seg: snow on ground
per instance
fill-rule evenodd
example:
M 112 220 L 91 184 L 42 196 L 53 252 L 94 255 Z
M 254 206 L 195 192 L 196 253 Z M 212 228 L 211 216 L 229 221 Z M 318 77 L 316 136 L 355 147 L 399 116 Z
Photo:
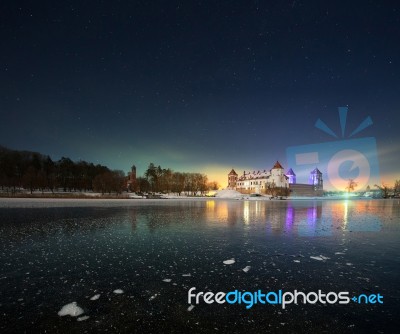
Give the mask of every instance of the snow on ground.
M 131 193 L 127 196 L 129 196 L 129 198 L 134 199 L 142 199 L 146 197 L 144 196 L 138 195 L 135 193 Z
M 215 197 L 218 198 L 243 198 L 244 195 L 239 192 L 234 190 L 224 189 L 216 192 Z
M 85 199 L 79 198 L 0 198 L 0 208 L 39 208 L 62 207 L 110 207 L 151 205 L 158 204 L 164 201 L 171 201 L 175 200 L 188 201 L 203 201 L 211 199 L 215 197 L 196 197 L 180 196 L 172 194 L 164 195 L 163 194 L 161 199 L 144 199 L 137 195 L 132 194 L 131 198 L 110 199 L 102 198 Z M 223 189 L 216 192 L 215 199 L 227 199 L 253 201 L 280 200 L 267 195 L 254 195 L 242 194 L 234 190 Z M 303 197 L 292 196 L 283 199 L 292 200 L 342 200 L 346 197 L 340 196 L 314 197 Z M 350 199 L 362 199 L 358 197 L 351 197 Z M 366 199 L 370 198 L 362 198 Z
M 252 194 L 251 195 L 247 194 L 243 194 L 235 190 L 228 189 L 224 189 L 216 192 L 215 196 L 216 198 L 229 199 L 233 199 L 256 200 L 254 201 L 261 200 L 270 200 L 271 196 L 270 195 Z
M 186 201 L 205 201 L 210 198 L 194 197 L 178 197 L 175 199 L 138 199 L 134 198 L 128 199 L 83 199 L 61 198 L 0 198 L 0 208 L 45 208 L 68 207 L 129 207 L 136 206 L 153 205 L 168 201 L 168 202 L 179 199 Z

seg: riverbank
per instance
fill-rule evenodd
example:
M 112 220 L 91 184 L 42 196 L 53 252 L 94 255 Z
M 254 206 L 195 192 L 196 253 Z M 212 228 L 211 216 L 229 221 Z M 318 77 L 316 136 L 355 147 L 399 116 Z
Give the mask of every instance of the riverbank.
M 276 197 L 265 195 L 254 196 L 240 193 L 232 194 L 225 193 L 219 194 L 218 193 L 214 196 L 205 196 L 197 195 L 193 196 L 170 194 L 160 194 L 138 195 L 134 193 L 111 194 L 91 193 L 77 193 L 69 192 L 65 193 L 61 192 L 55 193 L 42 193 L 37 192 L 32 194 L 28 193 L 0 193 L 0 199 L 53 199 L 94 200 L 162 200 L 172 199 L 176 200 L 199 199 L 229 199 L 234 200 L 267 201 L 271 200 L 275 201 L 288 200 L 341 200 L 346 199 L 350 200 L 365 199 L 373 199 L 372 197 L 360 196 L 345 196 L 341 195 L 335 196 L 305 197 L 295 196 L 281 197 L 283 196 Z

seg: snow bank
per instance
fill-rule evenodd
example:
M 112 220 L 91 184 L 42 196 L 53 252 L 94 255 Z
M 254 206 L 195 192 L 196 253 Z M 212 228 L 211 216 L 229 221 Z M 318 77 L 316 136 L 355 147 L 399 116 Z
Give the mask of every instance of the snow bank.
M 128 197 L 132 199 L 142 199 L 146 197 L 144 196 L 138 195 L 135 193 L 129 193 Z
M 242 198 L 243 196 L 244 195 L 239 192 L 234 190 L 225 189 L 221 190 L 218 190 L 215 195 L 215 197 L 220 198 Z

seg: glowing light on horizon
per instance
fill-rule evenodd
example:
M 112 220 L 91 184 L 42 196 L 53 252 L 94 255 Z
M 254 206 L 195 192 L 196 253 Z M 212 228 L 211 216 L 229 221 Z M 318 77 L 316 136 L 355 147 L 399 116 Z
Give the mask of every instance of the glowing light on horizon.
M 346 199 L 344 202 L 344 212 L 343 216 L 344 222 L 344 226 L 346 229 L 348 222 L 348 202 Z
M 206 207 L 208 211 L 212 211 L 213 213 L 215 206 L 215 201 L 213 200 L 209 200 L 207 201 L 206 202 Z
M 243 212 L 243 216 L 244 222 L 247 226 L 249 223 L 249 218 L 250 214 L 249 201 L 245 201 L 244 203 Z

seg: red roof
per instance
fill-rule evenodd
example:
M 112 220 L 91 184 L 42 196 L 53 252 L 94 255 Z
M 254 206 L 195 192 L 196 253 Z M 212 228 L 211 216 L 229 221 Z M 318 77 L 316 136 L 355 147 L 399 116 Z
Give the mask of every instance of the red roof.
M 283 168 L 279 162 L 278 160 L 273 167 L 272 169 L 283 169 Z
M 230 173 L 227 175 L 238 175 L 234 170 L 233 168 Z

